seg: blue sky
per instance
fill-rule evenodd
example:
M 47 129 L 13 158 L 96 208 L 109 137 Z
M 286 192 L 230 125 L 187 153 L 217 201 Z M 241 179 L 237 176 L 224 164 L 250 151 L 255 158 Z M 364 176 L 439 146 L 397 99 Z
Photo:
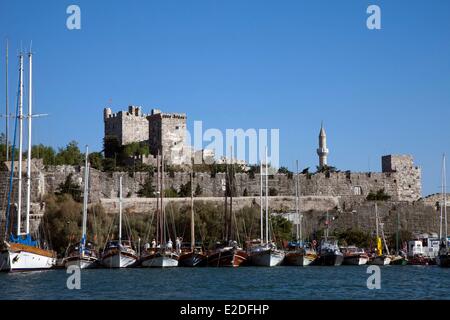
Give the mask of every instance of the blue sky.
M 34 62 L 34 104 L 36 112 L 49 113 L 49 118 L 35 120 L 34 141 L 58 147 L 75 140 L 101 150 L 103 132 L 102 111 L 109 103 L 116 112 L 130 104 L 142 105 L 146 112 L 155 107 L 172 112 L 187 112 L 190 127 L 194 120 L 203 120 L 205 128 L 280 128 L 280 162 L 293 169 L 295 160 L 299 158 L 302 168 L 317 165 L 317 139 L 321 120 L 325 123 L 330 151 L 329 163 L 340 169 L 356 171 L 381 170 L 381 155 L 411 153 L 423 171 L 423 195 L 440 191 L 440 160 L 443 152 L 450 154 L 450 18 L 450 1 L 440 1 L 316 1 L 207 0 L 171 1 L 92 1 L 22 1 L 0 0 L 0 35 L 3 61 L 5 36 L 10 38 L 10 97 L 14 98 L 17 85 L 16 53 L 22 43 L 25 49 L 33 40 Z M 382 30 L 373 31 L 366 28 L 366 8 L 371 4 L 380 5 L 382 13 Z M 66 9 L 72 3 L 81 7 L 82 30 L 69 31 L 66 27 Z M 4 90 L 0 90 L 0 106 L 4 108 Z M 0 88 L 4 88 L 4 76 L 0 76 Z M 4 62 L 0 66 L 0 74 L 4 74 Z

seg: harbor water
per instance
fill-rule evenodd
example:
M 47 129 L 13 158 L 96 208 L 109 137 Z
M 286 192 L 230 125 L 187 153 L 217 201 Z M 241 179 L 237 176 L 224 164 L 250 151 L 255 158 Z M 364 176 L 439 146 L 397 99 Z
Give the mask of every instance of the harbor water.
M 450 269 L 445 269 L 434 266 L 391 266 L 381 267 L 380 281 L 381 289 L 368 289 L 367 282 L 371 274 L 367 273 L 367 266 L 342 266 L 340 267 L 287 267 L 265 268 L 244 267 L 235 269 L 219 268 L 205 268 L 187 269 L 183 268 L 163 269 L 126 269 L 116 270 L 102 269 L 81 271 L 80 290 L 71 290 L 67 288 L 68 275 L 65 270 L 52 270 L 40 272 L 20 273 L 0 273 L 0 299 L 32 299 L 45 300 L 50 299 L 105 300 L 120 298 L 134 300 L 258 300 L 268 299 L 279 300 L 303 300 L 358 299 L 369 300 L 450 299 Z

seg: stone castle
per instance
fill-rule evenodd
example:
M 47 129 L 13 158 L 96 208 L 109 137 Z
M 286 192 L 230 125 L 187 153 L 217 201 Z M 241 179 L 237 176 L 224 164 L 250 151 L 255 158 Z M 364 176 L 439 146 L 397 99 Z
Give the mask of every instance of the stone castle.
M 295 185 L 298 177 L 300 188 L 300 200 L 302 211 L 322 212 L 336 209 L 347 213 L 346 217 L 353 217 L 357 222 L 366 221 L 368 229 L 372 225 L 373 215 L 372 208 L 364 203 L 369 193 L 384 190 L 390 197 L 390 209 L 382 214 L 389 218 L 397 208 L 404 211 L 404 222 L 411 231 L 430 223 L 426 230 L 435 230 L 436 221 L 429 218 L 435 216 L 435 198 L 421 198 L 421 169 L 414 164 L 413 158 L 409 155 L 387 155 L 381 157 L 381 172 L 357 172 L 324 170 L 323 172 L 294 174 L 274 173 L 269 176 L 269 187 L 275 191 L 270 201 L 272 210 L 284 211 L 295 210 Z M 140 107 L 130 106 L 128 110 L 114 113 L 108 108 L 104 109 L 105 136 L 115 136 L 122 146 L 134 142 L 147 143 L 152 154 L 150 162 L 160 149 L 172 163 L 182 163 L 189 146 L 185 146 L 185 141 L 187 115 L 180 113 L 163 113 L 159 110 L 154 110 L 149 114 L 144 114 Z M 91 203 L 101 203 L 107 212 L 115 214 L 117 210 L 117 200 L 119 189 L 119 177 L 123 177 L 123 192 L 125 199 L 125 209 L 130 212 L 146 214 L 155 206 L 155 199 L 138 198 L 138 193 L 144 183 L 150 178 L 155 186 L 157 177 L 145 172 L 136 172 L 132 174 L 119 172 L 102 172 L 92 168 L 89 183 L 89 199 Z M 83 187 L 83 176 L 84 168 L 79 166 L 44 166 L 41 159 L 33 159 L 32 174 L 32 191 L 33 211 L 37 223 L 45 210 L 45 205 L 42 201 L 45 195 L 56 191 L 70 173 L 74 181 Z M 260 174 L 238 173 L 235 179 L 235 208 L 257 204 L 259 200 L 260 186 Z M 224 173 L 196 172 L 194 176 L 194 184 L 203 191 L 197 201 L 208 201 L 222 205 L 224 193 L 222 187 L 226 178 Z M 320 129 L 317 153 L 319 167 L 327 167 L 329 151 L 325 129 L 323 124 Z M 178 172 L 166 173 L 165 185 L 176 190 L 190 182 L 190 172 Z M 5 199 L 10 169 L 10 164 L 5 163 L 0 171 L 0 199 Z M 175 198 L 166 201 L 184 202 L 188 203 L 189 199 Z M 358 212 L 359 218 L 353 212 Z M 0 204 L 4 212 L 4 205 Z
M 164 155 L 166 161 L 171 164 L 182 164 L 187 161 L 190 149 L 185 146 L 186 130 L 186 114 L 182 113 L 164 113 L 157 109 L 153 109 L 150 114 L 144 114 L 140 106 L 129 106 L 128 111 L 120 111 L 114 114 L 110 108 L 104 108 L 104 137 L 116 137 L 120 145 L 125 145 L 137 142 L 148 144 L 151 157 L 141 159 L 143 163 L 154 164 L 156 155 L 160 152 Z

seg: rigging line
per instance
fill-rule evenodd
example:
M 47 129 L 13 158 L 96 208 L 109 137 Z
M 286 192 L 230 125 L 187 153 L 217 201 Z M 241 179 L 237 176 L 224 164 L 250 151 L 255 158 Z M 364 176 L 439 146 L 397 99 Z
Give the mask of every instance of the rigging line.
M 5 239 L 6 239 L 9 227 L 9 222 L 10 214 L 9 214 L 11 206 L 11 196 L 13 189 L 14 168 L 15 148 L 16 144 L 17 128 L 18 119 L 19 103 L 19 99 L 20 81 L 19 81 L 17 94 L 17 98 L 16 113 L 14 129 L 13 143 L 11 153 L 11 170 L 9 188 L 8 193 L 6 214 L 5 227 L 5 236 L 4 234 Z M 20 224 L 20 221 L 16 222 Z

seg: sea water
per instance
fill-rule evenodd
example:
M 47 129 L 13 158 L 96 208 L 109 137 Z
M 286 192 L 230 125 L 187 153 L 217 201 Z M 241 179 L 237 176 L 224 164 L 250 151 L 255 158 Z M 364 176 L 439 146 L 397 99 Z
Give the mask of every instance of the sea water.
M 450 269 L 445 269 L 434 266 L 390 266 L 380 267 L 380 289 L 368 289 L 368 279 L 371 275 L 366 266 L 341 266 L 339 267 L 285 267 L 265 268 L 243 267 L 234 269 L 226 268 L 201 268 L 145 269 L 141 268 L 114 270 L 104 269 L 82 270 L 80 276 L 80 289 L 69 289 L 67 283 L 70 276 L 65 270 L 54 270 L 24 273 L 0 273 L 0 299 L 85 299 L 89 300 L 102 299 L 159 300 L 195 300 L 199 299 L 250 300 L 272 299 L 277 300 L 372 299 L 450 299 Z

